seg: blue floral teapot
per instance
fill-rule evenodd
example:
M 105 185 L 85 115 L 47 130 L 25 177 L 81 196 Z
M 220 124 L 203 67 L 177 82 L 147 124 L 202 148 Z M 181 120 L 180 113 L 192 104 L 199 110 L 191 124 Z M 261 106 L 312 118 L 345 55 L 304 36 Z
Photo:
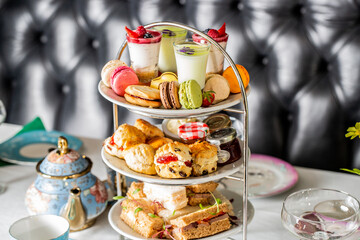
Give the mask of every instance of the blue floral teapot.
M 76 212 L 72 209 L 72 214 L 82 215 L 83 223 L 80 227 L 77 223 L 77 228 L 71 230 L 80 230 L 91 226 L 95 221 L 96 217 L 100 215 L 105 209 L 107 205 L 108 193 L 104 183 L 91 173 L 92 162 L 88 157 L 82 156 L 74 150 L 68 148 L 67 140 L 63 137 L 59 137 L 58 142 L 58 148 L 52 151 L 42 160 L 37 164 L 36 168 L 38 175 L 34 183 L 28 189 L 26 193 L 25 202 L 28 211 L 31 215 L 42 214 L 47 214 L 64 215 L 64 212 L 68 210 L 69 206 L 68 202 L 75 201 L 73 196 L 77 196 L 77 202 L 82 205 L 82 211 Z M 74 194 L 74 189 L 76 189 L 77 194 Z

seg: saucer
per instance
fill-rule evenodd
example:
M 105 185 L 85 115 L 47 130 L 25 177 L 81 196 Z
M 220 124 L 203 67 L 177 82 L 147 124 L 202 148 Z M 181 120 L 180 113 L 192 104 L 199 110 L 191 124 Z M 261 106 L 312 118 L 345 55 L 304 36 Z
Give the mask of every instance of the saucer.
M 68 139 L 69 148 L 76 150 L 79 150 L 82 145 L 82 141 L 76 137 L 66 134 L 62 132 L 56 131 L 34 130 L 35 131 L 26 132 L 22 134 L 15 136 L 4 142 L 0 146 L 0 159 L 4 161 L 21 165 L 34 165 L 46 156 L 49 148 L 57 148 L 58 136 L 63 136 Z

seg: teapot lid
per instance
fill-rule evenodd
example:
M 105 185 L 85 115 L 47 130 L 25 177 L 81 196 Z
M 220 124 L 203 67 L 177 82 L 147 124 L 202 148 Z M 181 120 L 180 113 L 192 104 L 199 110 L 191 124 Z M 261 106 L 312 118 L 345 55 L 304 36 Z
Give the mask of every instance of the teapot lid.
M 46 174 L 52 176 L 68 176 L 76 174 L 82 172 L 88 168 L 91 161 L 86 157 L 80 155 L 77 151 L 68 148 L 68 142 L 66 138 L 61 135 L 58 139 L 58 148 L 50 152 L 45 158 L 45 159 L 40 162 L 40 167 L 39 169 L 41 173 Z

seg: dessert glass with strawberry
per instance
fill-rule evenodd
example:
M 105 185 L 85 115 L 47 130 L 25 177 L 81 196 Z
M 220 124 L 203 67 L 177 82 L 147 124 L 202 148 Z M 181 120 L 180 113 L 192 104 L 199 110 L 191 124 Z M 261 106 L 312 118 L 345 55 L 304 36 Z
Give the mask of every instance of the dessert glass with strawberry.
M 179 41 L 174 43 L 174 49 L 175 53 L 178 76 L 178 80 L 179 84 L 186 81 L 190 80 L 194 80 L 200 85 L 201 89 L 205 87 L 206 64 L 207 66 L 210 44 L 206 43 L 199 43 L 188 39 L 189 40 L 183 41 Z
M 216 48 L 215 46 L 211 45 L 210 50 L 209 57 L 206 70 L 206 73 L 209 73 L 222 74 L 223 70 L 224 60 L 224 56 L 221 51 Z M 225 22 L 219 30 L 213 29 L 208 29 L 204 31 L 207 35 L 213 38 L 220 46 L 226 50 L 226 47 L 228 39 L 228 34 L 224 31 L 226 31 L 226 25 Z M 207 42 L 207 40 L 199 35 L 197 34 L 193 34 L 192 37 L 195 42 L 202 43 Z
M 173 47 L 173 43 L 177 41 L 184 40 L 185 40 L 187 34 L 187 30 L 185 29 L 180 28 L 171 26 L 157 26 L 159 27 L 154 27 L 155 30 L 163 32 L 162 33 L 162 39 L 160 47 L 159 60 L 158 67 L 159 65 L 159 71 L 163 73 L 166 72 L 172 72 L 177 73 L 177 69 L 174 50 Z
M 130 28 L 125 27 L 126 33 L 127 31 L 126 38 L 128 43 L 129 51 L 130 55 L 131 65 L 135 72 L 138 77 L 141 84 L 147 84 L 154 78 L 158 77 L 158 64 L 160 45 L 162 37 L 161 32 L 153 30 L 146 29 L 142 26 L 139 26 L 135 31 L 128 29 Z

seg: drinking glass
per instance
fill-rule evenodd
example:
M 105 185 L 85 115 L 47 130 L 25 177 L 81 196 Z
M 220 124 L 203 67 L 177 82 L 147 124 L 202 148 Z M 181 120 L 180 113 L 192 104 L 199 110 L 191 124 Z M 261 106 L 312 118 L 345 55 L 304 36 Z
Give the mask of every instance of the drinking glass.
M 184 40 L 185 40 L 187 34 L 187 30 L 185 29 L 180 28 L 171 26 L 157 26 L 159 27 L 154 27 L 155 30 L 163 32 L 162 33 L 162 38 L 160 46 L 159 59 L 158 65 L 160 73 L 168 72 L 172 72 L 177 73 L 177 69 L 174 50 L 173 47 L 173 43 L 177 41 Z
M 350 236 L 352 234 L 358 229 L 360 224 L 359 217 L 359 201 L 347 193 L 338 190 L 314 188 L 309 188 L 293 193 L 284 200 L 281 215 L 282 223 L 285 228 L 296 236 L 301 239 L 320 240 L 326 240 L 343 239 Z
M 131 66 L 135 72 L 139 79 L 140 83 L 145 84 L 149 84 L 152 79 L 158 77 L 158 65 L 160 46 L 161 41 L 162 37 L 162 33 L 158 31 L 152 30 L 146 30 L 154 37 L 150 38 L 138 38 L 132 37 L 127 34 L 126 37 L 129 49 L 131 64 Z
M 192 79 L 198 82 L 201 88 L 204 88 L 205 82 L 206 68 L 209 54 L 210 44 L 206 43 L 202 44 L 194 42 L 190 38 L 185 41 L 178 41 L 174 43 L 174 48 L 177 68 L 178 76 L 178 80 L 179 84 L 188 80 Z
M 209 74 L 221 74 L 223 73 L 224 59 L 224 54 L 213 45 L 211 45 L 206 69 L 206 73 Z M 221 37 L 213 38 L 225 51 L 226 49 L 228 38 L 228 34 L 225 34 L 227 35 Z M 192 37 L 195 42 L 202 43 L 207 43 L 206 39 L 197 34 L 193 34 Z

